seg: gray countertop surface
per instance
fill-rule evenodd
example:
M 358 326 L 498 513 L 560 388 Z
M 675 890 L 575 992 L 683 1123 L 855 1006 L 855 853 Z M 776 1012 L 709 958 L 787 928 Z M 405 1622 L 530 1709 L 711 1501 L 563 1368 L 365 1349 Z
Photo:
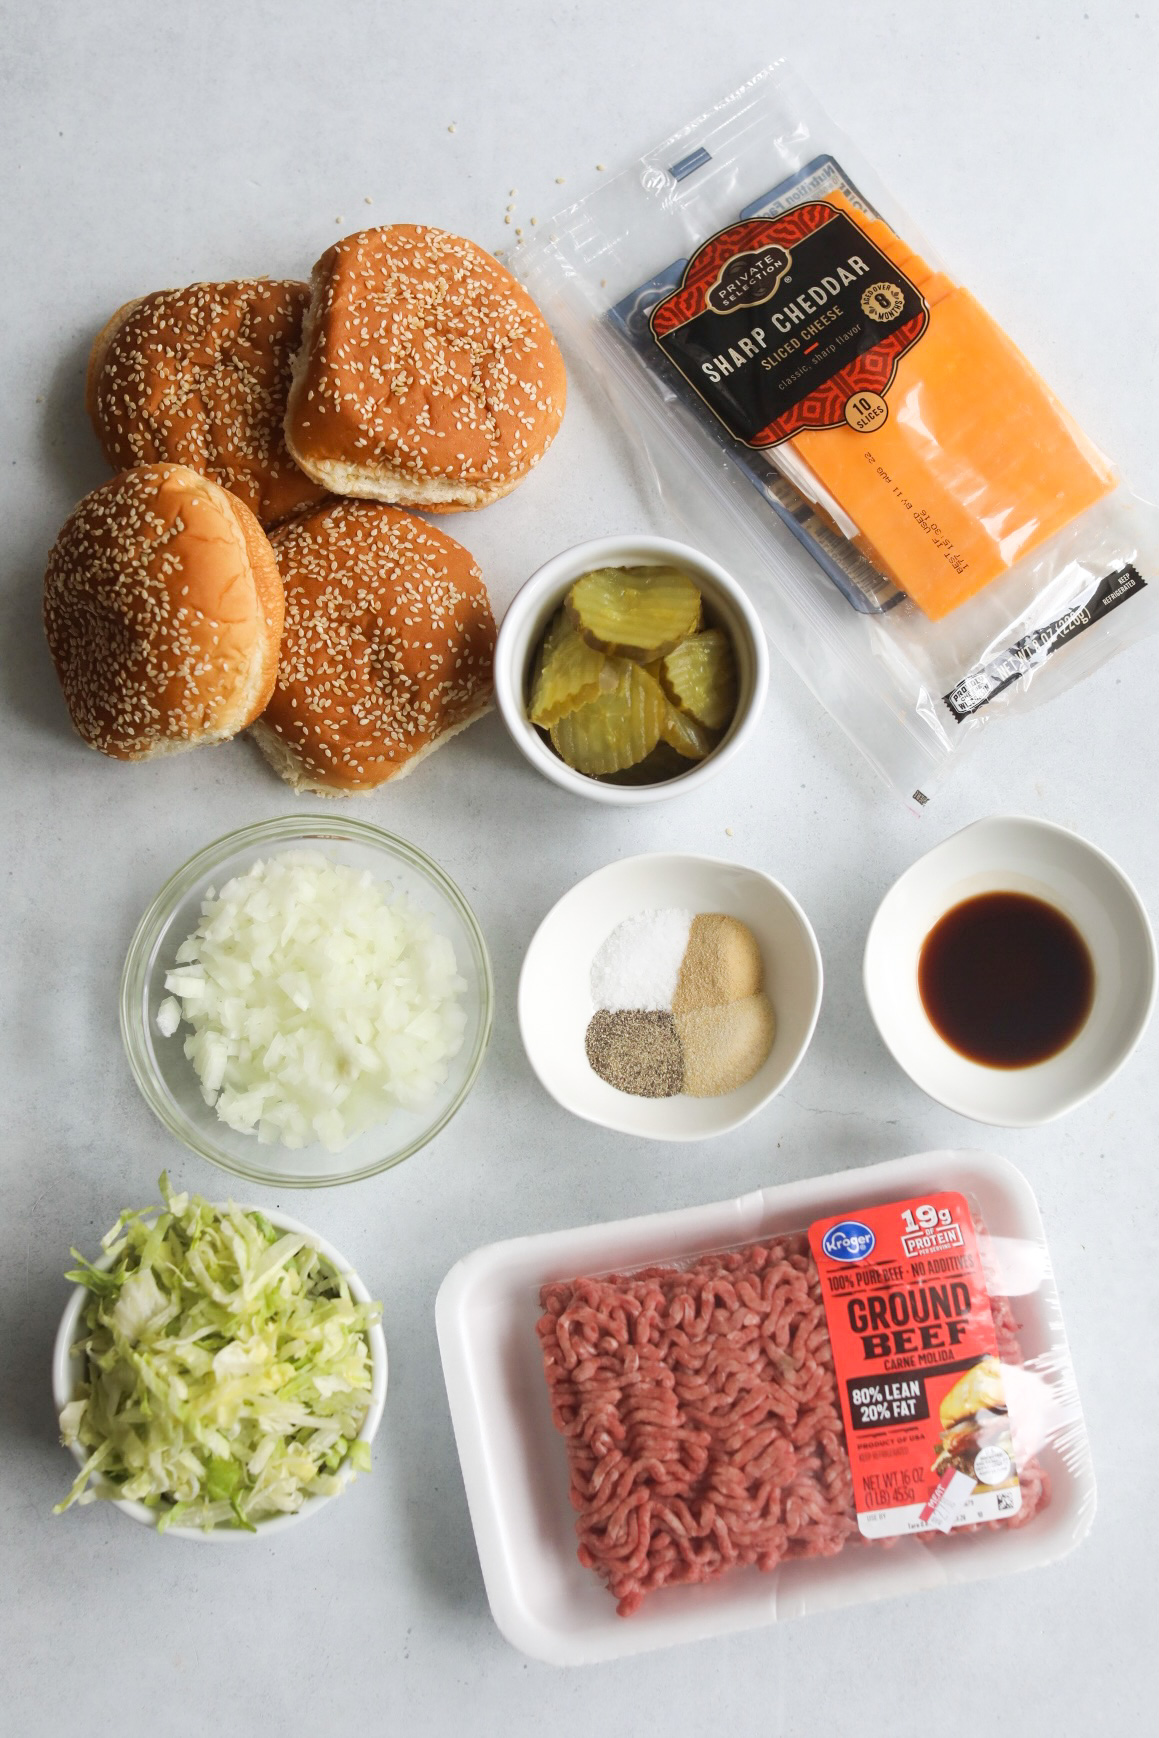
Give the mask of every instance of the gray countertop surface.
M 1135 646 L 1080 687 L 994 731 L 920 817 L 887 792 L 779 656 L 757 741 L 700 794 L 620 814 L 570 798 L 530 772 L 492 714 L 405 781 L 356 809 L 432 853 L 468 894 L 490 943 L 498 988 L 494 1040 L 475 1093 L 437 1142 L 398 1170 L 351 1188 L 268 1195 L 343 1248 L 383 1302 L 392 1380 L 373 1473 L 306 1527 L 226 1552 L 160 1540 L 103 1504 L 53 1518 L 73 1465 L 57 1442 L 47 1374 L 71 1244 L 91 1253 L 121 1207 L 150 1201 L 163 1166 L 182 1184 L 221 1197 L 225 1179 L 168 1138 L 137 1095 L 121 1050 L 115 1007 L 119 969 L 135 920 L 164 879 L 197 848 L 231 827 L 302 808 L 246 742 L 128 767 L 94 756 L 71 732 L 39 626 L 43 561 L 64 515 L 107 475 L 83 411 L 83 371 L 92 335 L 123 300 L 167 284 L 256 273 L 302 276 L 332 239 L 371 220 L 431 221 L 498 248 L 512 241 L 503 210 L 545 218 L 779 53 L 788 53 L 941 253 L 992 309 L 1141 494 L 1159 499 L 1157 253 L 1149 200 L 1159 166 L 1154 5 L 1015 0 L 1003 5 L 732 0 L 731 5 L 517 4 L 121 0 L 86 8 L 8 0 L 0 42 L 7 279 L 0 485 L 5 818 L 3 1210 L 0 1214 L 0 1670 L 10 1731 L 50 1737 L 87 1728 L 132 1737 L 383 1729 L 411 1734 L 745 1733 L 967 1738 L 981 1721 L 1034 1738 L 1149 1731 L 1155 1695 L 1157 1508 L 1147 1467 L 1159 1433 L 1154 1367 L 1157 1026 L 1111 1087 L 1053 1127 L 986 1131 L 924 1098 L 879 1042 L 860 989 L 860 952 L 877 901 L 912 859 L 972 819 L 1001 810 L 1043 816 L 1085 833 L 1126 868 L 1153 914 L 1159 907 L 1155 641 Z M 1049 1569 L 807 1619 L 619 1664 L 563 1673 L 521 1657 L 488 1615 L 440 1372 L 432 1305 L 443 1274 L 470 1248 L 500 1237 L 675 1207 L 924 1149 L 965 1145 L 1004 1152 L 1034 1184 L 1047 1228 L 1099 1480 L 1099 1515 L 1082 1548 Z M 548 1100 L 526 1064 L 515 1023 L 515 982 L 526 943 L 546 910 L 576 879 L 616 856 L 668 848 L 701 850 L 767 868 L 798 896 L 817 928 L 828 982 L 817 1036 L 797 1076 L 766 1112 L 720 1142 L 673 1146 L 628 1141 L 574 1120 Z M 500 609 L 541 561 L 574 541 L 623 529 L 665 530 L 634 454 L 595 392 L 575 375 L 565 428 L 539 471 L 509 499 L 447 527 L 478 556 Z

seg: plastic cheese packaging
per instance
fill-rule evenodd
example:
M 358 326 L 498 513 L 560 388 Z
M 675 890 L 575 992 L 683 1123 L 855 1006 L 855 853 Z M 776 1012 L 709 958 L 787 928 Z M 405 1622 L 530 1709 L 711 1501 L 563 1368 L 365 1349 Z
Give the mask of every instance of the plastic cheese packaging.
M 498 1627 L 525 1654 L 559 1665 L 597 1662 L 851 1604 L 1041 1567 L 1065 1555 L 1089 1532 L 1095 1509 L 1095 1480 L 1041 1220 L 1030 1185 L 1010 1163 L 986 1153 L 943 1150 L 769 1188 L 716 1204 L 496 1243 L 462 1259 L 445 1278 L 435 1307 L 445 1381 L 487 1594 Z
M 1133 497 L 997 322 L 938 260 L 799 80 L 777 62 L 553 220 L 547 237 L 521 253 L 518 268 L 563 335 L 593 367 L 652 461 L 655 484 L 675 517 L 746 582 L 773 641 L 876 766 L 910 801 L 923 806 L 950 763 L 990 717 L 1061 689 L 1157 623 L 1149 581 L 1159 557 L 1159 512 Z

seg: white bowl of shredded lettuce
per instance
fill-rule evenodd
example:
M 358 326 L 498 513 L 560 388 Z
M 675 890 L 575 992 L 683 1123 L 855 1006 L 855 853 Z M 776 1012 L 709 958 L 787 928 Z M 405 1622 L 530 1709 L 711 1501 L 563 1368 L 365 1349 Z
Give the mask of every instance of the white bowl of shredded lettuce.
M 304 1225 L 280 1213 L 213 1203 L 173 1190 L 162 1176 L 163 1207 L 122 1213 L 93 1264 L 73 1250 L 78 1266 L 66 1276 L 79 1282 L 62 1318 L 54 1349 L 53 1385 L 62 1438 L 81 1470 L 55 1512 L 103 1498 L 159 1532 L 210 1542 L 230 1542 L 271 1533 L 308 1517 L 370 1466 L 370 1445 L 381 1419 L 387 1384 L 387 1355 L 378 1306 L 340 1253 Z

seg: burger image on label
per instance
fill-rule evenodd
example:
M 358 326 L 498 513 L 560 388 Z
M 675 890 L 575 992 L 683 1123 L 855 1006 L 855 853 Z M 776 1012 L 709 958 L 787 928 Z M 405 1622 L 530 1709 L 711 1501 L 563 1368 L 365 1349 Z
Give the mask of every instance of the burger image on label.
M 1003 1483 L 1013 1469 L 1013 1454 L 1000 1359 L 988 1354 L 967 1370 L 942 1398 L 939 1409 L 942 1431 L 932 1470 L 939 1475 L 951 1467 L 989 1485 Z

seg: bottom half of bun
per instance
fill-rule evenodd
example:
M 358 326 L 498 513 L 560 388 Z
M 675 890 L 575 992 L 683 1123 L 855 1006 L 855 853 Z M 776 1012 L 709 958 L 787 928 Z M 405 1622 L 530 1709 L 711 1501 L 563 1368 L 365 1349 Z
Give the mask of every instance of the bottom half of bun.
M 377 501 L 389 505 L 439 513 L 475 510 L 490 504 L 514 490 L 523 479 L 527 472 L 498 482 L 467 482 L 442 476 L 427 477 L 381 464 L 316 457 L 298 446 L 291 446 L 291 453 L 300 470 L 334 495 Z
M 367 763 L 356 777 L 328 778 L 307 764 L 302 752 L 267 718 L 259 717 L 250 727 L 250 735 L 273 770 L 296 791 L 333 797 L 362 795 L 409 774 L 432 753 L 486 714 L 491 708 L 491 696 L 490 692 L 481 695 L 473 708 L 465 715 L 446 725 L 404 759 L 390 762 Z

